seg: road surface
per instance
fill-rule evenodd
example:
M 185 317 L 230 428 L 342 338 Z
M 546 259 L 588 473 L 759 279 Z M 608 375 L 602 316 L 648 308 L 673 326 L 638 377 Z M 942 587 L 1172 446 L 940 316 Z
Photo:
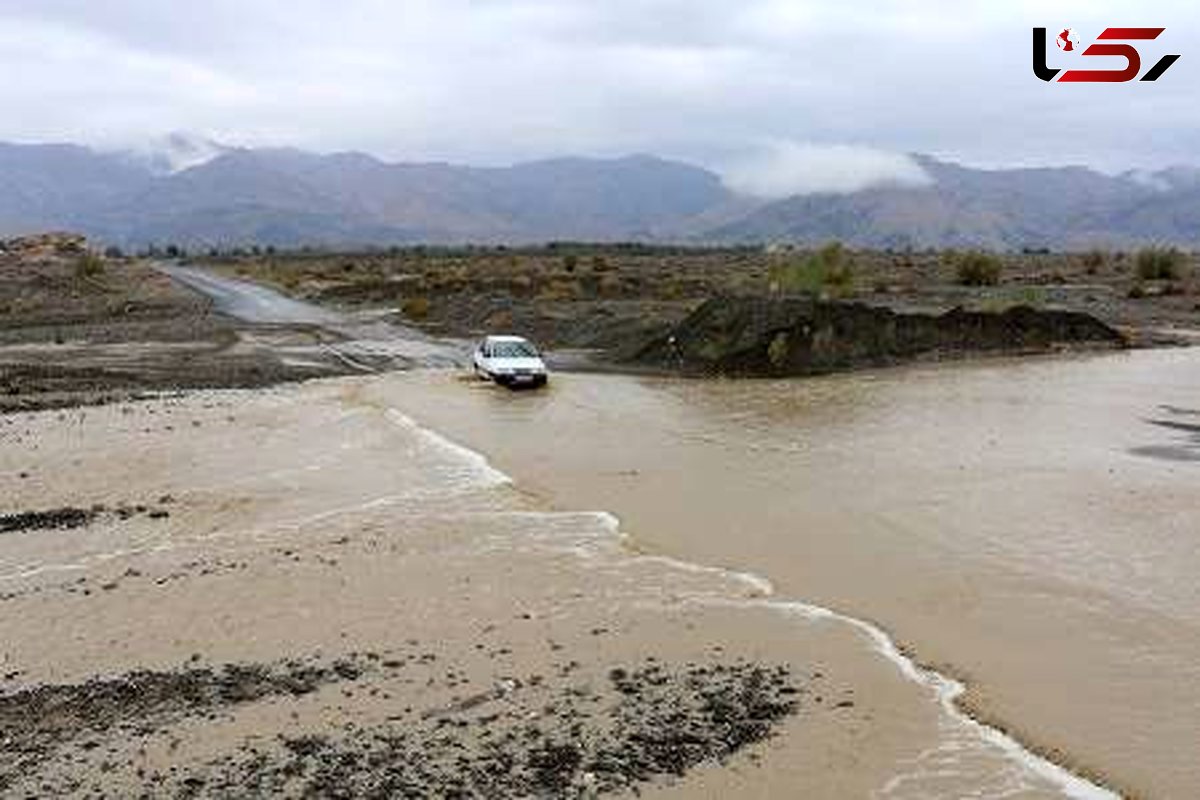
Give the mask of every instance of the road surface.
M 329 355 L 348 366 L 363 372 L 392 368 L 461 366 L 469 360 L 469 344 L 462 341 L 431 337 L 415 329 L 385 321 L 378 312 L 340 312 L 288 297 L 265 286 L 232 278 L 199 268 L 160 263 L 158 268 L 178 282 L 210 298 L 219 312 L 252 326 L 304 327 L 328 334 L 316 345 L 281 345 L 286 357 L 311 357 L 317 352 Z

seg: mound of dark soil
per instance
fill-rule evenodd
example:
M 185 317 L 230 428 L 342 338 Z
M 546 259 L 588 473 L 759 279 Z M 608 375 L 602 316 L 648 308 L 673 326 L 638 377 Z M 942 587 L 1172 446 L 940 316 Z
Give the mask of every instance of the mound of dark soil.
M 628 354 L 630 361 L 697 372 L 742 375 L 806 375 L 864 366 L 883 365 L 929 356 L 950 357 L 984 353 L 1030 353 L 1077 345 L 1112 347 L 1127 346 L 1121 333 L 1086 313 L 1019 306 L 1001 312 L 967 311 L 957 307 L 943 314 L 904 313 L 856 302 L 823 301 L 807 296 L 720 296 L 706 301 L 671 332 Z

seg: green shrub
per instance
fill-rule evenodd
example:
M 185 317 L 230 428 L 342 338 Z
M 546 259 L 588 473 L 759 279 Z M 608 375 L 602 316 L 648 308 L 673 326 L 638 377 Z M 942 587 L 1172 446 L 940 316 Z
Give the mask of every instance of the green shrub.
M 818 295 L 844 295 L 852 290 L 854 282 L 853 269 L 846 256 L 846 252 L 841 243 L 834 241 L 803 259 L 782 261 L 771 266 L 769 280 L 775 290 L 785 292 L 803 292 Z
M 979 251 L 970 251 L 959 255 L 955 268 L 957 279 L 960 284 L 966 286 L 993 286 L 999 283 L 1002 270 L 1001 260 L 995 255 Z
M 1140 250 L 1136 256 L 1136 268 L 1138 277 L 1142 280 L 1178 280 L 1182 275 L 1185 258 L 1183 253 L 1174 248 L 1158 248 L 1152 247 Z
M 1018 302 L 1022 305 L 1034 308 L 1039 308 L 1045 305 L 1046 301 L 1046 291 L 1038 287 L 1029 286 L 1021 289 L 1017 294 Z

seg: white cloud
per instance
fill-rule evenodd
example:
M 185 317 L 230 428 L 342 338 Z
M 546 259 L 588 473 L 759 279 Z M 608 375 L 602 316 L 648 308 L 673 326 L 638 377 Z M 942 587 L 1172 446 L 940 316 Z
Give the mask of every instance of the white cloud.
M 914 159 L 907 155 L 865 147 L 844 145 L 825 145 L 784 141 L 768 143 L 753 155 L 732 162 L 723 172 L 725 183 L 736 191 L 758 197 L 772 199 L 794 195 L 824 192 L 845 193 L 880 185 L 920 186 L 930 183 L 931 179 Z

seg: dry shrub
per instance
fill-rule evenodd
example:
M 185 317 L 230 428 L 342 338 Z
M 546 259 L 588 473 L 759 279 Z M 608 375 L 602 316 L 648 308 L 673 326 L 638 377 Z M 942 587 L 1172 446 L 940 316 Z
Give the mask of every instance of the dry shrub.
M 958 256 L 956 266 L 956 276 L 959 283 L 965 286 L 993 286 L 999 283 L 1002 270 L 1002 266 L 999 258 L 992 254 L 979 251 L 969 251 Z
M 423 320 L 427 318 L 430 312 L 431 306 L 430 300 L 424 296 L 413 296 L 405 299 L 402 304 L 401 309 L 404 315 L 409 318 L 415 320 Z
M 554 279 L 541 289 L 537 298 L 544 301 L 567 301 L 579 299 L 583 294 L 583 288 L 578 280 L 570 280 Z
M 1151 247 L 1138 251 L 1136 258 L 1136 266 L 1138 277 L 1142 280 L 1177 280 L 1182 277 L 1185 255 L 1176 248 L 1159 248 Z

